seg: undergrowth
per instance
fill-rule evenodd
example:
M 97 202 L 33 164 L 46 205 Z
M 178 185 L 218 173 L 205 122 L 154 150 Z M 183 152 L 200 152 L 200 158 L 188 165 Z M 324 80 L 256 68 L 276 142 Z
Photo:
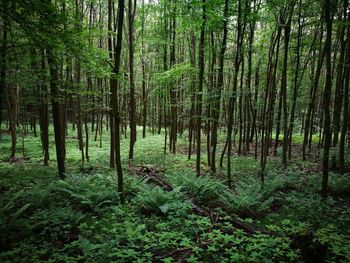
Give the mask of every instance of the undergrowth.
M 296 158 L 283 170 L 278 159 L 269 159 L 264 188 L 259 183 L 259 162 L 249 157 L 233 157 L 233 189 L 228 188 L 224 177 L 225 169 L 216 175 L 209 173 L 198 178 L 194 171 L 194 159 L 188 161 L 185 154 L 163 154 L 163 148 L 153 146 L 163 144 L 162 134 L 141 139 L 136 144 L 134 165 L 149 165 L 164 172 L 164 178 L 174 189 L 168 191 L 152 184 L 145 178 L 134 176 L 125 168 L 125 188 L 127 203 L 123 207 L 120 203 L 115 171 L 108 167 L 108 137 L 104 138 L 103 148 L 99 148 L 97 142 L 91 142 L 91 161 L 81 164 L 76 140 L 72 136 L 67 143 L 68 172 L 66 181 L 58 180 L 54 158 L 46 168 L 42 164 L 39 139 L 28 136 L 25 140 L 27 158 L 11 164 L 7 162 L 3 150 L 0 154 L 0 210 L 0 262 L 176 262 L 185 256 L 187 262 L 337 262 L 350 262 L 350 226 L 349 175 L 330 174 L 329 188 L 330 196 L 325 203 L 319 197 L 321 174 L 308 171 L 316 164 Z M 238 219 L 256 229 L 256 233 L 246 233 L 236 225 L 232 225 L 230 219 Z M 192 207 L 192 202 L 224 219 L 219 221 L 213 217 L 197 214 Z M 123 167 L 127 167 L 128 140 L 122 140 Z M 4 137 L 4 148 L 9 147 L 9 138 Z M 184 139 L 180 139 L 179 146 L 186 143 Z M 205 166 L 206 155 L 201 165 Z

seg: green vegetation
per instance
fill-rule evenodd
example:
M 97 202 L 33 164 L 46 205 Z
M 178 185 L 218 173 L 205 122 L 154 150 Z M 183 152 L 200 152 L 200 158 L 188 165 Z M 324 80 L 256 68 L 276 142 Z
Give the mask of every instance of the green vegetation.
M 187 154 L 163 154 L 163 150 L 155 145 L 162 143 L 163 135 L 149 136 L 145 139 L 139 138 L 135 148 L 137 154 L 132 168 L 128 169 L 126 157 L 128 140 L 122 140 L 121 148 L 125 179 L 126 205 L 120 204 L 114 170 L 108 168 L 108 147 L 100 148 L 97 142 L 91 145 L 91 161 L 80 165 L 80 155 L 75 140 L 67 141 L 67 162 L 69 168 L 66 181 L 58 180 L 54 159 L 47 168 L 40 164 L 42 156 L 36 154 L 40 149 L 40 138 L 29 135 L 24 140 L 25 156 L 12 163 L 0 162 L 0 222 L 1 262 L 148 262 L 152 261 L 171 262 L 184 259 L 188 262 L 291 262 L 314 260 L 325 260 L 329 262 L 348 262 L 350 258 L 349 250 L 350 236 L 349 181 L 346 175 L 342 176 L 335 174 L 330 174 L 330 196 L 326 202 L 322 202 L 319 194 L 320 172 L 313 172 L 314 163 L 295 159 L 285 171 L 281 168 L 277 157 L 270 160 L 264 190 L 260 190 L 258 179 L 259 163 L 252 157 L 239 157 L 233 159 L 235 190 L 228 189 L 223 178 L 206 175 L 196 178 L 194 160 L 187 161 Z M 147 176 L 148 171 L 157 171 L 157 175 L 172 186 L 173 190 L 165 190 L 154 184 Z M 4 160 L 10 146 L 10 137 L 5 135 L 3 141 L 0 159 Z M 254 233 L 249 233 L 231 220 L 240 219 L 242 223 L 254 227 Z M 196 212 L 192 207 L 192 202 L 210 212 L 208 216 Z M 107 135 L 102 145 L 109 145 Z M 185 140 L 180 140 L 179 145 L 185 144 Z
M 350 0 L 29 0 L 0 0 L 0 262 L 218 262 L 350 262 Z

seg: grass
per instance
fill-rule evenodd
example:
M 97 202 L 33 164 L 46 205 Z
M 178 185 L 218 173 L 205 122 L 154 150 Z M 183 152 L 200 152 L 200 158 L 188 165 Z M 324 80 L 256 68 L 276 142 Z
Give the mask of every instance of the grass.
M 313 170 L 317 163 L 303 161 L 297 155 L 290 163 L 287 169 L 282 169 L 279 156 L 268 159 L 265 189 L 261 191 L 259 181 L 259 162 L 252 157 L 236 156 L 232 159 L 234 190 L 229 190 L 225 183 L 225 167 L 217 177 L 208 173 L 197 179 L 195 172 L 195 155 L 190 161 L 183 152 L 175 155 L 163 153 L 164 135 L 148 135 L 144 140 L 139 135 L 135 148 L 134 166 L 148 166 L 164 171 L 164 180 L 173 186 L 173 191 L 166 191 L 139 177 L 133 176 L 128 169 L 128 139 L 123 139 L 121 144 L 127 202 L 124 206 L 120 205 L 118 196 L 115 171 L 109 168 L 109 139 L 106 131 L 103 140 L 103 147 L 99 149 L 99 142 L 90 141 L 90 162 L 82 163 L 75 132 L 69 129 L 67 143 L 67 180 L 58 181 L 52 130 L 50 128 L 50 161 L 48 167 L 43 167 L 40 139 L 30 134 L 23 138 L 25 158 L 13 163 L 7 162 L 10 145 L 10 137 L 4 134 L 1 139 L 0 164 L 0 243 L 0 262 L 152 262 L 175 262 L 184 258 L 189 262 L 294 262 L 307 261 L 350 262 L 350 256 L 350 210 L 349 175 L 330 174 L 330 196 L 325 203 L 320 198 L 321 173 Z M 192 212 L 190 200 L 220 216 L 220 220 Z M 252 235 L 231 224 L 232 220 L 239 219 L 257 229 L 263 230 Z M 185 135 L 177 141 L 179 146 L 187 144 Z M 202 168 L 206 169 L 206 154 L 202 155 Z M 21 157 L 22 149 L 19 142 L 17 156 Z M 295 143 L 300 143 L 300 138 L 295 136 Z

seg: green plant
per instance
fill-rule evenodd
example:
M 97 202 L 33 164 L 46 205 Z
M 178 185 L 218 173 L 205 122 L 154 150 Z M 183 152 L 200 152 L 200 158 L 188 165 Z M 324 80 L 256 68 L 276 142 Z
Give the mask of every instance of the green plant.
M 181 185 L 183 191 L 190 196 L 202 204 L 208 205 L 212 202 L 218 200 L 222 192 L 226 190 L 226 185 L 225 187 L 223 183 L 208 176 L 197 177 L 193 173 L 186 176 L 179 174 L 177 175 L 179 179 L 178 180 L 177 185 Z
M 350 262 L 350 235 L 342 234 L 344 233 L 339 233 L 337 227 L 331 224 L 330 224 L 325 227 L 317 230 L 315 236 L 314 240 L 319 242 L 323 245 L 326 245 L 328 249 L 327 252 L 327 262 Z
M 100 174 L 90 175 L 80 174 L 75 176 L 74 176 L 65 181 L 59 180 L 61 181 L 54 182 L 51 186 L 52 191 L 58 193 L 63 194 L 70 203 L 74 205 L 78 209 L 84 209 L 91 212 L 96 211 L 102 208 L 117 204 L 119 203 L 119 198 L 117 190 L 116 184 L 113 179 L 109 176 L 104 176 Z
M 139 187 L 139 191 L 134 201 L 138 204 L 147 212 L 153 213 L 161 215 L 175 214 L 184 214 L 189 208 L 189 204 L 181 198 L 183 195 L 180 187 L 176 188 L 169 192 L 164 191 L 164 190 L 157 186 L 153 187 L 145 184 Z

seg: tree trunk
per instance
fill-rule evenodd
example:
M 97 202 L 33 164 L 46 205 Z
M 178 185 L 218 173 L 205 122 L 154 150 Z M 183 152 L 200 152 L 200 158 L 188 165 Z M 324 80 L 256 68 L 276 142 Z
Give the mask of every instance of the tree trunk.
M 326 26 L 326 37 L 325 48 L 326 70 L 326 78 L 323 97 L 324 126 L 324 140 L 323 159 L 322 163 L 323 163 L 322 191 L 322 196 L 324 199 L 327 198 L 328 192 L 328 172 L 329 168 L 328 166 L 329 156 L 329 152 L 331 144 L 331 138 L 332 136 L 330 124 L 330 101 L 332 89 L 331 68 L 331 52 L 332 30 L 332 25 L 331 4 L 331 0 L 325 0 L 324 10 Z
M 236 96 L 237 91 L 238 73 L 241 62 L 243 57 L 242 50 L 244 30 L 244 26 L 242 26 L 242 4 L 240 0 L 238 2 L 238 7 L 237 30 L 237 47 L 235 51 L 234 64 L 233 88 L 232 94 L 229 99 L 228 115 L 227 130 L 227 177 L 228 187 L 232 189 L 231 166 L 232 141 L 233 122 L 236 99 L 237 95 Z
M 205 37 L 206 15 L 206 0 L 202 0 L 202 20 L 200 36 L 199 49 L 198 65 L 199 69 L 198 82 L 197 107 L 197 125 L 196 129 L 197 137 L 197 147 L 196 170 L 197 176 L 201 176 L 200 172 L 201 152 L 201 125 L 202 103 L 203 83 L 204 75 L 204 71 L 205 63 L 204 65 L 205 45 Z
M 2 111 L 5 97 L 6 87 L 6 58 L 7 38 L 7 33 L 9 22 L 8 24 L 7 14 L 8 4 L 8 0 L 3 0 L 2 5 L 3 3 L 2 9 L 3 7 L 3 25 L 2 40 L 0 54 L 0 106 L 0 138 L 1 136 L 1 128 L 3 119 L 2 118 Z
M 136 0 L 128 0 L 128 13 L 129 45 L 129 73 L 130 93 L 130 97 L 129 106 L 130 110 L 129 114 L 130 128 L 130 134 L 129 155 L 129 161 L 132 161 L 134 157 L 134 147 L 136 140 L 136 104 L 135 95 L 134 72 L 134 23 L 136 8 Z
M 291 28 L 291 23 L 295 4 L 294 0 L 290 2 L 289 7 L 289 15 L 288 20 L 284 28 L 284 55 L 282 73 L 281 88 L 283 95 L 283 131 L 284 135 L 283 140 L 283 146 L 282 161 L 285 168 L 287 167 L 287 161 L 288 139 L 288 119 L 287 90 L 287 75 L 288 59 L 289 43 Z
M 288 155 L 289 159 L 291 159 L 292 147 L 292 142 L 294 123 L 295 115 L 295 111 L 298 93 L 299 87 L 299 76 L 300 60 L 301 44 L 302 32 L 302 28 L 304 21 L 305 20 L 301 18 L 301 10 L 302 0 L 299 0 L 298 13 L 298 32 L 297 36 L 296 57 L 296 61 L 294 77 L 293 88 L 293 94 L 291 110 L 289 126 L 288 137 L 288 151 L 289 149 Z
M 170 95 L 171 109 L 171 119 L 170 140 L 170 150 L 174 155 L 176 152 L 177 128 L 177 100 L 175 83 L 171 83 Z M 171 36 L 170 57 L 170 67 L 174 67 L 176 58 L 175 59 L 176 37 L 176 0 L 174 0 L 174 4 L 172 21 L 171 28 Z
M 120 115 L 118 103 L 118 87 L 120 67 L 121 56 L 122 46 L 122 37 L 124 14 L 124 0 L 118 0 L 117 30 L 117 36 L 115 48 L 115 61 L 113 69 L 114 74 L 111 79 L 111 87 L 112 119 L 114 120 L 115 140 L 115 163 L 117 171 L 118 181 L 118 191 L 120 195 L 121 203 L 124 204 L 125 202 L 125 196 L 123 182 L 123 173 L 121 164 L 120 147 Z M 112 8 L 112 0 L 109 0 L 109 8 Z
M 337 64 L 336 75 L 335 95 L 334 98 L 333 123 L 332 127 L 334 132 L 332 146 L 335 147 L 337 146 L 339 137 L 340 125 L 341 110 L 343 97 L 344 71 L 345 50 L 346 46 L 345 33 L 346 26 L 342 25 L 340 31 L 339 37 L 340 45 L 340 57 Z M 342 22 L 345 24 L 346 20 L 348 4 L 348 0 L 344 0 L 343 17 Z M 336 169 L 336 156 L 335 151 L 332 155 L 332 169 Z
M 143 115 L 142 113 L 143 130 L 142 135 L 144 139 L 146 136 L 147 112 L 147 102 L 146 87 L 146 83 L 145 64 L 145 56 L 144 37 L 144 31 L 145 25 L 144 27 L 145 19 L 145 7 L 144 0 L 142 0 L 142 12 L 141 31 L 141 57 L 142 77 L 142 89 Z
M 188 160 L 190 160 L 191 159 L 192 149 L 193 133 L 194 127 L 195 101 L 196 77 L 192 76 L 191 82 L 190 95 L 190 99 L 191 99 L 190 103 L 190 107 L 189 126 L 188 128 L 189 132 L 189 139 Z M 190 62 L 192 67 L 195 68 L 196 66 L 195 58 L 196 52 L 196 39 L 195 35 L 193 31 L 191 31 L 190 36 Z
M 77 99 L 77 114 L 76 118 L 77 126 L 78 139 L 79 143 L 79 149 L 81 152 L 81 158 L 83 164 L 85 159 L 84 151 L 83 132 L 82 123 L 81 96 L 79 93 L 80 91 L 78 90 Z M 78 88 L 79 90 L 80 89 L 81 73 L 80 61 L 78 59 L 77 64 L 77 77 L 76 82 L 78 86 Z
M 42 48 L 41 55 L 41 60 L 42 80 L 40 99 L 41 100 L 40 107 L 40 125 L 41 137 L 42 145 L 44 156 L 44 165 L 46 166 L 48 165 L 49 155 L 49 135 L 48 128 L 49 124 L 48 107 L 48 93 L 46 83 L 46 73 L 45 56 L 45 52 Z
M 115 141 L 116 137 L 115 130 L 115 125 L 114 121 L 115 119 L 113 115 L 113 107 L 115 107 L 113 99 L 113 96 L 111 95 L 109 101 L 110 103 L 109 107 L 111 108 L 110 111 L 109 120 L 110 126 L 109 124 L 110 132 L 110 168 L 115 168 L 115 155 L 116 145 Z M 113 2 L 114 1 L 110 0 L 108 2 L 108 45 L 109 57 L 112 62 L 113 60 L 113 53 L 114 37 L 112 36 L 113 32 L 113 24 L 114 16 L 113 18 L 114 8 Z M 109 80 L 110 82 L 110 94 L 116 93 L 112 90 L 118 89 L 115 83 L 115 79 L 119 76 L 114 76 Z M 108 130 L 108 125 L 107 128 Z
M 310 131 L 310 125 L 312 127 L 313 123 L 311 123 L 311 116 L 314 109 L 315 100 L 318 87 L 319 80 L 321 73 L 321 71 L 325 54 L 325 49 L 322 49 L 322 45 L 320 45 L 319 52 L 319 57 L 317 62 L 316 71 L 314 76 L 314 80 L 311 87 L 309 95 L 309 100 L 307 112 L 306 116 L 304 132 L 303 151 L 303 160 L 307 159 L 306 158 L 306 149 L 308 142 L 309 135 L 312 135 L 312 129 Z M 321 26 L 321 30 L 320 43 L 322 43 L 323 35 L 323 29 Z
M 227 30 L 228 18 L 228 0 L 225 0 L 224 6 L 223 27 L 223 36 L 219 56 L 219 65 L 218 74 L 217 87 L 213 95 L 213 108 L 212 110 L 213 114 L 212 135 L 211 142 L 212 146 L 211 159 L 211 169 L 214 174 L 216 171 L 216 160 L 217 138 L 217 134 L 220 114 L 221 96 L 222 91 L 224 83 L 224 66 L 225 54 L 227 47 L 227 36 L 228 28 Z
M 52 110 L 54 130 L 55 137 L 56 153 L 57 163 L 58 167 L 58 171 L 60 179 L 65 179 L 65 141 L 63 137 L 63 133 L 62 114 L 61 105 L 60 101 L 61 97 L 60 91 L 58 85 L 59 80 L 58 77 L 58 60 L 54 52 L 52 47 L 47 47 L 47 56 L 50 74 L 51 78 L 50 79 L 50 85 L 52 106 Z
M 345 80 L 344 85 L 344 93 L 343 116 L 343 120 L 340 139 L 339 146 L 339 164 L 340 172 L 343 173 L 345 172 L 345 158 L 344 154 L 345 150 L 345 139 L 349 123 L 349 116 L 350 112 L 349 105 L 349 101 L 350 71 L 350 27 L 348 27 L 347 30 L 347 36 L 346 53 L 344 71 L 344 76 Z M 347 21 L 350 22 L 350 15 L 348 15 L 348 17 Z M 350 140 L 350 137 L 348 132 L 348 140 Z

